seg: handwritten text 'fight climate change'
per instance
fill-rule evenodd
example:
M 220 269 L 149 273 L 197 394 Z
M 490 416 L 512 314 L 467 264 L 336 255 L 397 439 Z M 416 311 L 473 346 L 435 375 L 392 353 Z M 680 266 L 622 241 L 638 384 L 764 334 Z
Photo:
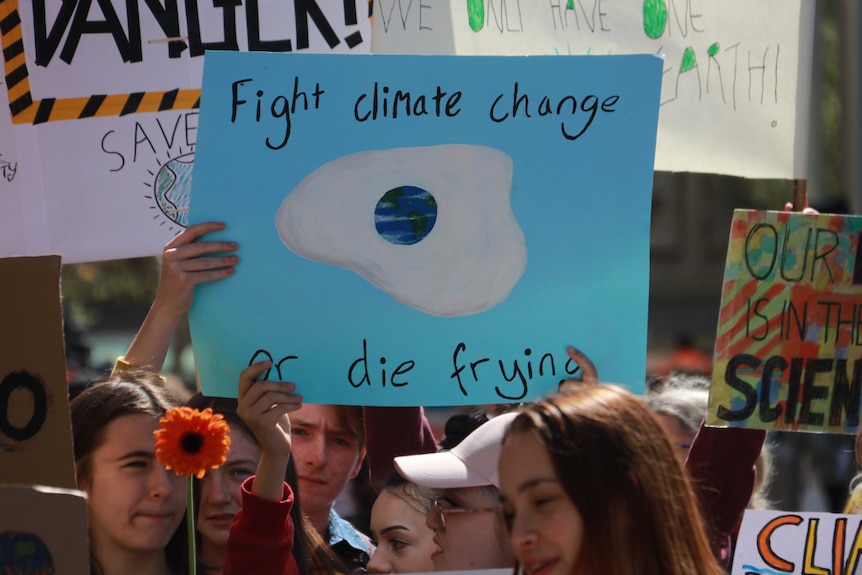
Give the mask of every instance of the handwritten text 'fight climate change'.
M 615 112 L 620 99 L 619 95 L 598 95 L 594 94 L 553 96 L 527 92 L 515 80 L 510 91 L 497 94 L 489 103 L 488 114 L 491 121 L 499 123 L 536 118 L 559 119 L 559 131 L 566 140 L 576 140 L 586 133 L 598 116 Z M 264 138 L 268 149 L 277 150 L 287 145 L 291 134 L 292 117 L 299 112 L 313 112 L 321 109 L 321 101 L 326 92 L 318 82 L 314 82 L 313 88 L 302 86 L 300 77 L 295 76 L 292 93 L 271 95 L 255 85 L 254 78 L 240 79 L 231 83 L 231 123 L 242 121 L 266 122 L 278 124 L 278 128 Z M 375 81 L 370 89 L 355 97 L 353 107 L 353 118 L 360 123 L 387 119 L 394 120 L 414 117 L 431 116 L 443 119 L 456 118 L 462 111 L 460 106 L 463 93 L 458 90 L 449 90 L 437 85 L 428 94 L 393 88 Z

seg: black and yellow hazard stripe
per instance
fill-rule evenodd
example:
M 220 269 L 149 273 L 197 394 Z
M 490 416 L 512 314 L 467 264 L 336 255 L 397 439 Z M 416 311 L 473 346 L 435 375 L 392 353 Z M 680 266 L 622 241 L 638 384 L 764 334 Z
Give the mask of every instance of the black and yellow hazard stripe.
M 53 121 L 70 120 L 93 117 L 122 116 L 130 114 L 162 111 L 195 109 L 200 106 L 200 89 L 178 89 L 160 92 L 139 92 L 128 94 L 98 95 L 74 98 L 47 98 L 33 100 L 26 62 L 22 29 L 17 0 L 0 0 L 0 45 L 3 55 L 6 87 L 13 124 L 37 124 Z
M 10 109 L 13 117 L 13 121 L 33 105 L 30 89 L 28 73 L 26 64 L 21 22 L 18 10 L 17 0 L 0 0 L 0 46 L 2 46 L 5 74 L 5 82 L 9 100 Z

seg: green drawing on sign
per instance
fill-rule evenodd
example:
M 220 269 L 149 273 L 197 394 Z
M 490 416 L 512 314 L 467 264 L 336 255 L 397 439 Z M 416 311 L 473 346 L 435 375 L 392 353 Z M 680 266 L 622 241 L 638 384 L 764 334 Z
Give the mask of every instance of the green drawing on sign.
M 484 0 L 467 0 L 467 7 L 470 27 L 474 32 L 478 32 L 483 28 L 484 22 Z
M 686 72 L 696 67 L 697 65 L 695 51 L 690 47 L 685 50 L 681 63 L 680 69 L 680 73 Z
M 568 0 L 566 7 L 567 10 L 574 10 L 574 0 Z
M 668 13 L 666 4 L 664 0 L 644 0 L 643 7 L 643 16 L 644 30 L 647 36 L 652 39 L 656 39 L 662 36 L 667 22 Z
M 0 573 L 22 575 L 51 575 L 55 573 L 55 568 L 51 554 L 47 546 L 39 536 L 29 533 L 7 531 L 0 534 Z
M 716 42 L 711 45 L 708 49 L 708 54 L 711 58 L 717 55 L 719 51 L 719 43 Z

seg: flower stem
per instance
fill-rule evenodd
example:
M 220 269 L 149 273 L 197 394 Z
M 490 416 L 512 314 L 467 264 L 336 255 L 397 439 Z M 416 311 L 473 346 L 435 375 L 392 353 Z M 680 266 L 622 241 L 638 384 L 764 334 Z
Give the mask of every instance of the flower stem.
M 193 475 L 187 476 L 187 530 L 188 544 L 189 562 L 189 575 L 196 575 L 196 535 L 194 521 L 195 511 L 194 507 L 193 484 Z

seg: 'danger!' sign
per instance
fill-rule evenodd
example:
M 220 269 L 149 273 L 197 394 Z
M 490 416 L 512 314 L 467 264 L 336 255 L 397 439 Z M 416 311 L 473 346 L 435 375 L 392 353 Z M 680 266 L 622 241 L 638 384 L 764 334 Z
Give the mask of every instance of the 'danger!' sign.
M 0 93 L 0 256 L 60 254 L 64 263 L 146 256 L 160 253 L 163 245 L 187 225 L 190 183 L 195 153 L 203 55 L 205 50 L 258 51 L 369 52 L 370 30 L 367 0 L 247 0 L 232 2 L 185 0 L 0 0 L 0 57 L 4 66 Z
M 732 225 L 716 344 L 708 423 L 712 425 L 791 430 L 855 433 L 858 429 L 862 394 L 862 258 L 858 249 L 862 236 L 862 217 L 827 215 L 807 215 L 784 212 L 735 211 Z

